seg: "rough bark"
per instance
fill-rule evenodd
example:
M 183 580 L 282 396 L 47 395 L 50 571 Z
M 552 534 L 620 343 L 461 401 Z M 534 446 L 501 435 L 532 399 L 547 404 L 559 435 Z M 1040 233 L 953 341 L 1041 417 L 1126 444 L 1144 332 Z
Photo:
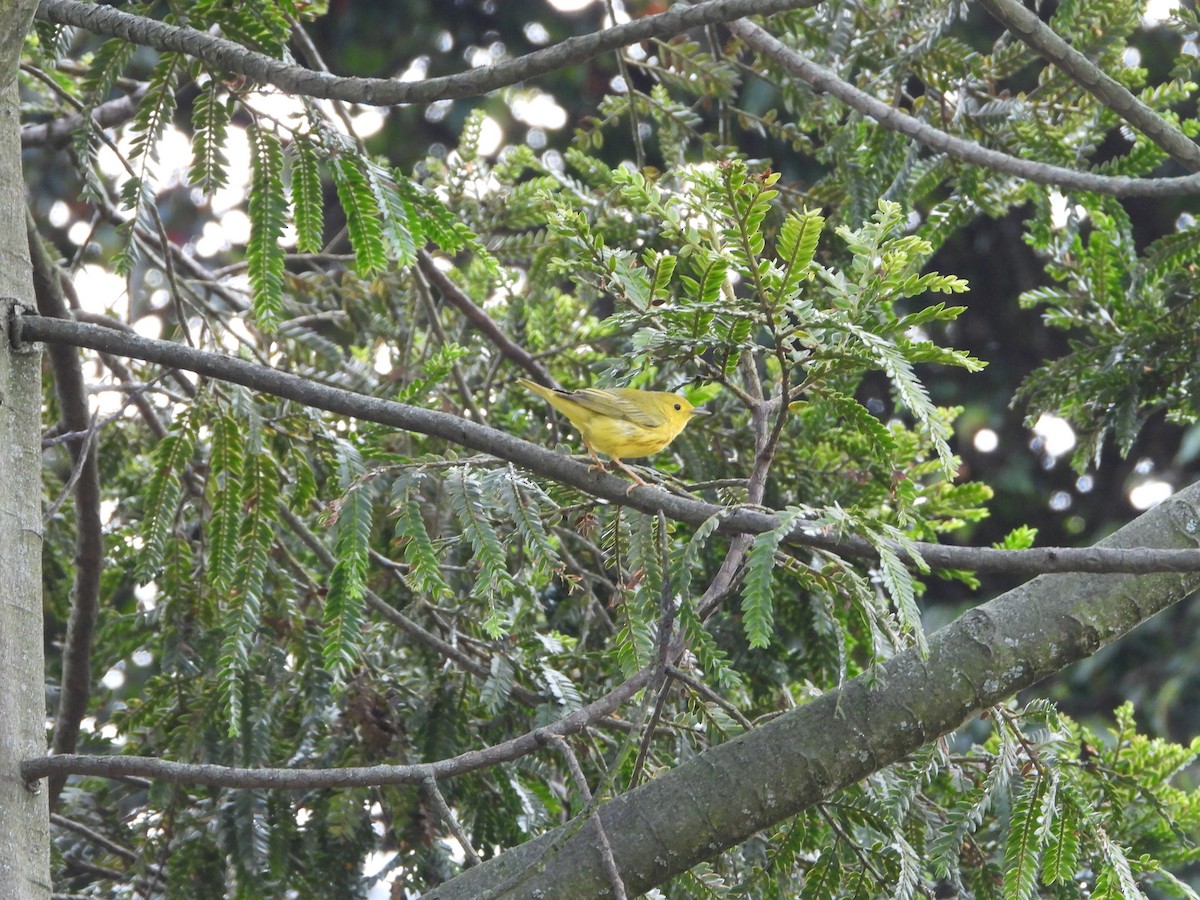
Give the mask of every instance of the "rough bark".
M 1057 574 L 1041 576 L 969 612 L 930 637 L 928 656 L 909 650 L 818 699 L 733 740 L 604 805 L 599 812 L 627 893 L 638 895 L 761 830 L 798 813 L 961 725 L 969 717 L 1111 642 L 1200 587 L 1200 573 L 1150 575 Z M 580 828 L 576 821 L 473 868 L 424 896 L 432 900 L 489 897 L 610 897 L 612 888 L 591 828 Z M 1193 485 L 1100 543 L 1106 547 L 1194 547 L 1200 534 L 1200 485 Z
M 0 776 L 0 893 L 15 900 L 50 897 L 48 808 L 44 785 L 27 786 L 19 772 L 20 760 L 45 753 L 45 723 L 41 575 L 42 525 L 40 503 L 40 354 L 32 349 L 13 350 L 8 339 L 9 311 L 15 301 L 34 306 L 27 242 L 23 232 L 24 200 L 16 77 L 19 52 L 36 4 L 27 0 L 0 5 L 0 586 Z

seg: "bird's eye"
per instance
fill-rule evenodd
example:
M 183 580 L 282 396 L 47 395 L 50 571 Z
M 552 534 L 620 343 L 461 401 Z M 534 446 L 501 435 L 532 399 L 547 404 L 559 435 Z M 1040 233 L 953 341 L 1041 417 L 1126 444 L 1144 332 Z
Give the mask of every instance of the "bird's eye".
M 674 405 L 674 409 L 680 412 L 682 408 L 680 404 L 679 405 L 678 403 Z

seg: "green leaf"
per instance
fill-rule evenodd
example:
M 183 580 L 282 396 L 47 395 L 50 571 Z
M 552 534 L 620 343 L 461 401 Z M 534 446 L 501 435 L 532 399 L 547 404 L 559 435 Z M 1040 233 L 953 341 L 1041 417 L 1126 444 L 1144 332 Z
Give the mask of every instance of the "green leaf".
M 1079 867 L 1079 830 L 1082 822 L 1072 802 L 1064 802 L 1058 809 L 1047 832 L 1041 870 L 1043 881 L 1047 884 L 1068 884 L 1073 881 Z
M 1019 526 L 1010 532 L 1000 541 L 992 545 L 995 549 L 1018 550 L 1028 549 L 1035 545 L 1038 529 L 1027 526 Z
M 237 576 L 223 618 L 224 639 L 221 650 L 222 689 L 228 714 L 228 729 L 231 737 L 238 737 L 243 731 L 247 682 L 250 671 L 250 658 L 260 623 L 266 577 L 269 568 L 278 508 L 278 479 L 273 460 L 259 449 L 247 457 L 244 467 L 244 490 L 245 500 L 239 537 Z
M 1027 778 L 1013 807 L 1006 843 L 1004 885 L 1006 900 L 1027 900 L 1036 893 L 1041 849 L 1039 838 L 1041 832 L 1038 819 L 1043 810 L 1041 802 L 1047 786 L 1047 780 L 1037 769 Z
M 212 512 L 208 535 L 207 577 L 209 585 L 220 594 L 228 591 L 235 579 L 235 562 L 237 557 L 242 519 L 241 510 L 247 499 L 243 494 L 243 436 L 238 424 L 231 415 L 218 416 L 212 427 L 212 448 L 210 456 L 206 492 Z
M 363 613 L 365 607 L 372 521 L 372 510 L 365 486 L 360 480 L 365 468 L 358 450 L 346 441 L 337 441 L 339 482 L 345 492 L 337 508 L 335 551 L 336 560 L 330 579 L 324 612 L 323 655 L 326 668 L 331 671 L 346 671 L 357 662 L 360 653 Z
M 756 536 L 747 557 L 746 575 L 742 590 L 742 606 L 743 626 L 751 648 L 759 649 L 768 647 L 774 634 L 773 604 L 775 555 L 781 543 L 791 531 L 796 521 L 803 517 L 803 510 L 793 508 L 785 511 L 777 528 Z
M 377 205 L 382 213 L 383 233 L 390 249 L 393 263 L 402 268 L 407 268 L 415 262 L 418 248 L 426 242 L 421 226 L 421 221 L 406 193 L 402 193 L 397 187 L 397 180 L 404 180 L 400 174 L 368 160 L 365 167 L 365 174 L 374 192 Z
M 924 631 L 922 626 L 920 610 L 916 604 L 914 584 L 911 573 L 895 552 L 884 546 L 879 546 L 880 564 L 879 573 L 888 594 L 896 605 L 901 623 L 905 630 L 916 638 L 917 644 L 924 652 L 925 644 Z
M 352 247 L 355 253 L 357 272 L 362 277 L 367 277 L 385 269 L 387 264 L 387 255 L 383 237 L 382 213 L 372 187 L 363 172 L 363 161 L 353 156 L 344 154 L 336 157 L 331 169 L 339 198 L 347 217 L 347 229 Z
M 1011 776 L 1016 772 L 1021 747 L 1007 728 L 999 731 L 1000 743 L 997 753 L 980 788 L 967 791 L 947 813 L 945 822 L 939 829 L 929 854 L 934 871 L 942 878 L 960 869 L 958 857 L 965 839 L 980 827 L 988 810 L 1007 801 Z
M 282 177 L 283 157 L 279 139 L 272 133 L 252 124 L 248 129 L 251 146 L 252 183 L 248 204 L 251 231 L 247 249 L 248 275 L 253 291 L 253 304 L 258 326 L 272 332 L 278 325 L 282 308 L 282 280 L 284 269 L 284 253 L 279 241 L 284 231 L 287 206 Z
M 228 128 L 231 109 L 225 93 L 219 89 L 219 83 L 215 78 L 198 95 L 193 103 L 192 117 L 194 130 L 192 139 L 193 161 L 188 176 L 190 182 L 200 187 L 203 193 L 210 197 L 218 190 L 228 185 L 228 161 L 223 151 L 228 138 Z
M 799 895 L 800 900 L 830 900 L 839 896 L 842 878 L 842 867 L 837 849 L 826 847 L 820 854 L 816 861 L 806 872 L 803 886 Z
M 900 861 L 899 873 L 891 896 L 896 900 L 911 900 L 915 895 L 920 882 L 921 866 L 921 861 L 919 856 L 901 832 L 895 830 L 892 835 L 893 847 L 898 853 Z
M 801 284 L 808 274 L 826 219 L 817 212 L 805 209 L 788 215 L 780 229 L 777 243 L 776 252 L 783 266 L 784 277 L 774 297 L 774 304 L 778 306 L 795 297 Z
M 550 693 L 558 702 L 564 712 L 573 712 L 582 708 L 583 704 L 583 699 L 577 688 L 568 676 L 562 672 L 544 663 L 539 666 L 543 678 L 543 682 Z
M 143 157 L 142 178 L 146 176 L 146 162 L 156 157 L 157 148 L 176 108 L 175 86 L 183 59 L 178 53 L 164 52 L 159 57 L 148 80 L 147 91 L 136 112 L 131 129 L 133 136 L 130 146 L 130 159 Z
M 488 676 L 480 690 L 480 700 L 486 710 L 493 715 L 507 704 L 515 679 L 515 669 L 510 659 L 502 653 L 495 653 L 491 658 L 490 671 Z
M 507 634 L 513 623 L 516 610 L 498 607 L 498 601 L 511 600 L 518 594 L 517 585 L 508 569 L 507 554 L 504 545 L 490 519 L 486 502 L 478 478 L 464 466 L 449 474 L 444 483 L 451 507 L 460 526 L 463 538 L 471 545 L 473 551 L 472 566 L 476 571 L 472 593 L 486 601 L 490 608 L 489 616 L 484 620 L 484 628 L 490 637 L 497 638 Z
M 157 571 L 162 565 L 167 539 L 174 527 L 182 489 L 182 474 L 193 456 L 200 418 L 203 414 L 198 403 L 185 410 L 173 431 L 160 442 L 153 455 L 153 473 L 147 486 L 143 519 L 143 548 L 138 560 L 137 573 L 138 581 L 143 584 L 153 580 Z
M 293 159 L 291 185 L 291 197 L 297 236 L 297 249 L 305 253 L 318 253 L 323 247 L 323 218 L 324 204 L 321 186 L 319 153 L 310 135 L 296 135 L 289 149 Z
M 510 466 L 497 473 L 492 480 L 502 508 L 509 514 L 517 532 L 521 536 L 526 553 L 531 557 L 535 569 L 544 576 L 562 566 L 557 547 L 548 534 L 542 520 L 542 509 L 550 506 L 550 499 L 536 483 L 518 473 Z
M 403 579 L 414 595 L 430 603 L 438 603 L 452 598 L 454 594 L 442 575 L 439 555 L 427 531 L 415 485 L 408 483 L 409 487 L 398 500 L 394 510 L 397 514 L 395 536 L 401 542 L 402 558 L 408 568 Z
M 1146 900 L 1146 896 L 1137 883 L 1125 851 L 1111 839 L 1104 829 L 1098 829 L 1096 836 L 1106 864 L 1104 873 L 1107 877 L 1108 883 L 1118 890 L 1113 895 L 1122 897 L 1126 900 Z

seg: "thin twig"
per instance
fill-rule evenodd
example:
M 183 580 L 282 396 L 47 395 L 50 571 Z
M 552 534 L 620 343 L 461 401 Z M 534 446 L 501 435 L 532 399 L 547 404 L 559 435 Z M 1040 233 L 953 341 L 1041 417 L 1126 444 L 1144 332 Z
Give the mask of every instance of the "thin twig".
M 242 75 L 253 81 L 273 85 L 286 93 L 377 106 L 426 103 L 473 97 L 581 63 L 616 49 L 654 38 L 671 38 L 698 27 L 726 22 L 749 15 L 765 15 L 816 6 L 821 0 L 712 0 L 694 5 L 677 4 L 664 12 L 638 18 L 592 34 L 572 38 L 512 60 L 451 75 L 410 82 L 397 79 L 341 77 L 300 67 L 250 50 L 230 40 L 193 29 L 125 13 L 111 7 L 66 0 L 41 0 L 36 15 L 41 20 L 78 27 L 99 34 L 123 38 L 130 43 L 194 56 L 218 72 Z
M 434 285 L 446 300 L 456 307 L 464 317 L 482 333 L 501 353 L 531 374 L 536 381 L 549 387 L 557 387 L 556 383 L 543 366 L 526 350 L 514 341 L 499 327 L 488 313 L 473 302 L 469 296 L 440 268 L 436 260 L 425 249 L 417 253 L 417 266 L 422 275 Z
M 672 666 L 667 669 L 672 678 L 681 681 L 708 701 L 720 707 L 744 728 L 749 731 L 755 725 L 732 703 L 718 694 L 702 681 L 695 679 L 679 668 Z
M 431 775 L 422 782 L 422 789 L 436 810 L 443 823 L 451 832 L 462 848 L 465 856 L 465 866 L 469 868 L 480 864 L 482 860 L 472 845 L 469 838 L 461 827 L 445 799 L 438 785 L 436 778 Z

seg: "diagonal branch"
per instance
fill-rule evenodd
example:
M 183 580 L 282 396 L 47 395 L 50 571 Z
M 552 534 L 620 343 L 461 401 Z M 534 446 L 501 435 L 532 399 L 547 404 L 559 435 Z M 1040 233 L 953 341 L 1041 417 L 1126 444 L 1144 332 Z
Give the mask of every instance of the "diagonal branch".
M 566 456 L 479 423 L 451 415 L 320 384 L 295 375 L 220 354 L 71 321 L 24 314 L 16 310 L 11 331 L 17 345 L 30 341 L 67 344 L 158 363 L 213 377 L 319 409 L 434 437 L 503 459 L 592 496 L 652 514 L 660 511 L 675 521 L 698 526 L 716 516 L 724 534 L 759 534 L 779 526 L 779 514 L 762 508 L 725 507 L 653 487 L 633 487 L 617 476 L 596 471 Z M 1136 573 L 1200 571 L 1200 550 L 1137 548 L 1037 548 L 1026 550 L 1001 550 L 915 542 L 911 545 L 929 567 L 1028 575 L 1052 572 Z M 838 535 L 801 519 L 790 532 L 786 542 L 857 557 L 878 558 L 876 546 L 854 535 Z M 907 547 L 884 541 L 884 546 L 908 559 Z
M 1112 642 L 1200 586 L 1200 573 L 1131 576 L 1053 575 L 1039 577 L 967 613 L 931 637 L 927 655 L 912 647 L 817 699 L 717 747 L 599 808 L 613 863 L 631 895 L 641 893 L 759 831 L 796 814 L 960 726 L 966 719 Z M 67 756 L 34 758 L 21 764 L 22 777 L 32 780 L 54 772 L 100 775 L 139 774 L 170 782 L 245 788 L 322 788 L 402 783 L 419 785 L 535 752 L 550 736 L 574 733 L 609 704 L 619 705 L 645 686 L 653 671 L 649 666 L 611 694 L 553 724 L 499 745 L 432 764 L 325 770 L 239 769 L 130 757 Z M 426 894 L 432 900 L 480 897 L 522 871 L 521 896 L 604 896 L 611 888 L 611 869 L 591 833 L 570 822 L 473 869 Z M 1108 549 L 1152 544 L 1194 545 L 1200 532 L 1200 485 L 1193 485 L 1100 543 Z M 710 814 L 719 802 L 721 816 Z
M 1143 196 L 1156 197 L 1175 196 L 1200 192 L 1200 175 L 1166 178 L 1138 178 L 1097 175 L 1024 159 L 984 147 L 928 125 L 853 86 L 829 70 L 787 46 L 758 25 L 744 20 L 730 23 L 729 29 L 749 46 L 816 90 L 827 93 L 888 129 L 908 136 L 931 149 L 992 170 L 1038 183 L 1123 197 Z
M 650 677 L 651 669 L 647 668 L 597 700 L 567 715 L 548 726 L 540 726 L 515 738 L 491 746 L 427 764 L 387 765 L 325 769 L 250 768 L 203 764 L 191 764 L 146 757 L 77 755 L 46 756 L 23 761 L 20 774 L 28 781 L 54 775 L 87 774 L 104 777 L 145 776 L 159 782 L 244 789 L 313 789 L 373 786 L 397 784 L 423 785 L 431 778 L 441 780 L 512 761 L 541 750 L 548 734 L 566 735 L 578 733 L 616 710 L 640 691 Z
M 85 115 L 89 115 L 95 126 L 101 128 L 111 127 L 122 123 L 134 117 L 140 101 L 148 92 L 149 84 L 141 84 L 130 93 L 94 107 L 90 112 L 58 117 L 48 122 L 23 125 L 21 129 L 21 148 L 28 149 L 40 147 L 59 148 L 68 146 L 76 136 L 83 124 Z
M 417 256 L 417 266 L 428 281 L 435 286 L 446 300 L 458 309 L 467 320 L 496 346 L 501 353 L 531 374 L 536 381 L 548 387 L 556 387 L 555 383 L 542 365 L 526 350 L 510 338 L 495 322 L 487 312 L 479 307 L 437 264 L 436 259 L 425 250 L 419 250 Z
M 930 638 L 928 656 L 912 647 L 817 699 L 714 748 L 602 806 L 598 812 L 629 895 L 639 895 L 760 831 L 798 814 L 954 729 L 981 711 L 1113 641 L 1200 586 L 1200 573 L 1139 576 L 1054 575 L 1039 577 L 965 614 Z M 423 894 L 428 900 L 464 900 L 490 894 L 499 897 L 610 897 L 606 862 L 591 834 L 582 830 L 562 841 L 561 835 L 574 821 L 508 851 Z M 1200 529 L 1200 486 L 1195 484 L 1101 542 L 1105 547 L 1129 547 L 1160 541 L 1176 546 L 1195 543 Z M 542 866 L 511 893 L 493 889 L 535 860 Z M 558 840 L 560 845 L 553 855 L 544 851 Z
M 1034 13 L 1014 0 L 979 0 L 980 4 L 1018 38 L 1068 75 L 1081 87 L 1146 135 L 1182 167 L 1193 172 L 1200 170 L 1200 148 L 1177 128 L 1136 97 L 1126 88 L 1106 73 L 1057 34 Z

